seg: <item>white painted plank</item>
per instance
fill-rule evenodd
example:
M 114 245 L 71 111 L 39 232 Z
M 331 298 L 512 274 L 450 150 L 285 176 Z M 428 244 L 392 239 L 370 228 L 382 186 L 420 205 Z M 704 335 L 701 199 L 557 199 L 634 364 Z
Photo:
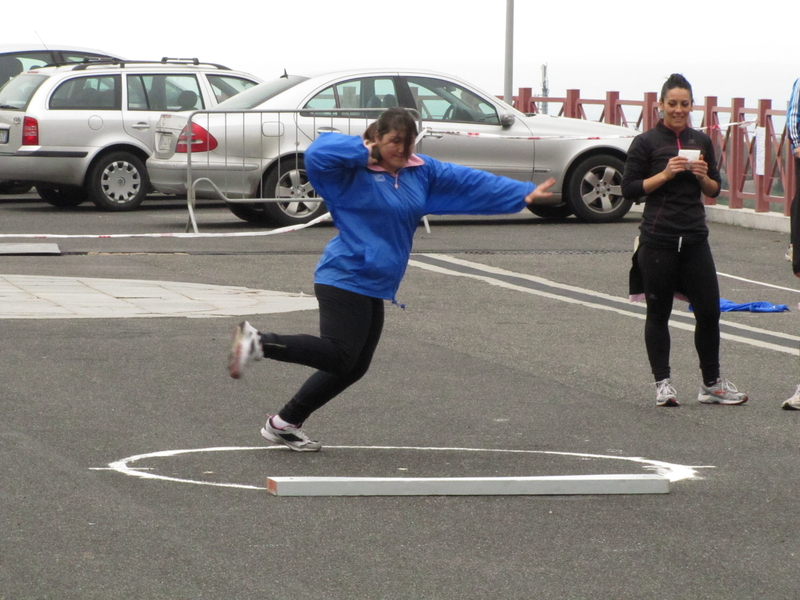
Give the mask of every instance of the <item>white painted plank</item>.
M 55 243 L 2 243 L 0 246 L 0 254 L 5 255 L 35 255 L 52 254 L 61 255 L 60 247 Z
M 446 478 L 406 478 L 346 477 L 268 477 L 267 489 L 270 494 L 281 496 L 372 496 L 429 495 L 565 495 L 588 494 L 652 494 L 669 492 L 669 479 L 658 475 L 624 474 L 618 475 L 542 476 L 532 477 Z

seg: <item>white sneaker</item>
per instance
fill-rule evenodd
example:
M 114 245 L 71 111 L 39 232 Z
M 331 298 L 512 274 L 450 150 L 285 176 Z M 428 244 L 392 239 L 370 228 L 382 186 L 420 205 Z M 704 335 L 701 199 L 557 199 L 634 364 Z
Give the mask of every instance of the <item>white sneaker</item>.
M 782 404 L 781 408 L 785 410 L 800 410 L 800 385 L 798 385 L 796 390 L 793 396 L 788 399 Z
M 654 383 L 656 386 L 656 406 L 673 407 L 679 406 L 676 396 L 676 391 L 672 385 L 669 378 Z
M 706 386 L 702 383 L 698 398 L 698 402 L 708 404 L 735 405 L 746 403 L 749 398 L 746 394 L 738 392 L 737 387 L 727 380 L 718 378 L 714 385 L 710 386 Z
M 260 360 L 264 358 L 262 346 L 260 340 L 259 332 L 246 321 L 242 321 L 237 327 L 234 332 L 232 345 L 229 357 L 228 368 L 230 377 L 237 379 L 241 378 L 244 368 L 248 361 L 253 360 Z
M 289 425 L 283 428 L 273 427 L 271 415 L 267 420 L 265 425 L 261 430 L 261 435 L 270 442 L 280 445 L 284 445 L 294 451 L 304 451 L 315 452 L 320 450 L 322 446 L 320 442 L 312 440 L 301 431 L 300 426 L 295 426 Z

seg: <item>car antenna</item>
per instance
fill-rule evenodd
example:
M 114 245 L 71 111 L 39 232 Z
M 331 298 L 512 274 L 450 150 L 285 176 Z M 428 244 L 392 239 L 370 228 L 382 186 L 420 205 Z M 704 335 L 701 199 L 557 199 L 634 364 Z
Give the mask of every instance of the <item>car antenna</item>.
M 288 74 L 286 70 L 286 68 L 284 68 L 284 72 L 281 78 L 287 78 L 288 80 Z
M 49 49 L 41 37 L 35 29 L 34 32 L 37 36 L 42 44 L 44 46 L 45 50 L 49 51 Z

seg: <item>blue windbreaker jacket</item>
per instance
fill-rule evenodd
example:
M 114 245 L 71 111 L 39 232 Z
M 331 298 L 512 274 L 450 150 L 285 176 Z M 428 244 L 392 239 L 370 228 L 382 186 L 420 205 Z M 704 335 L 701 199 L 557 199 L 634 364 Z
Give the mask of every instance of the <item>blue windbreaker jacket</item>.
M 430 157 L 413 155 L 408 164 L 395 175 L 376 166 L 367 167 L 368 151 L 360 137 L 324 132 L 311 145 L 305 153 L 305 168 L 311 184 L 324 200 L 339 234 L 329 242 L 316 268 L 314 281 L 372 297 L 395 301 L 395 296 L 408 264 L 414 234 L 422 217 L 429 214 L 504 214 L 520 212 L 525 206 L 524 197 L 536 188 L 533 183 L 522 182 L 461 166 L 438 161 Z

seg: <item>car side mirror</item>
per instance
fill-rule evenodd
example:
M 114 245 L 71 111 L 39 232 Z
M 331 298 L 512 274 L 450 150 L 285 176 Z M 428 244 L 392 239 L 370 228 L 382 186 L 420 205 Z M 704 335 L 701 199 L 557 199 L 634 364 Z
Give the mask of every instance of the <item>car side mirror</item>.
M 502 127 L 506 129 L 511 127 L 515 122 L 515 116 L 511 114 L 506 113 L 500 116 L 500 123 Z

